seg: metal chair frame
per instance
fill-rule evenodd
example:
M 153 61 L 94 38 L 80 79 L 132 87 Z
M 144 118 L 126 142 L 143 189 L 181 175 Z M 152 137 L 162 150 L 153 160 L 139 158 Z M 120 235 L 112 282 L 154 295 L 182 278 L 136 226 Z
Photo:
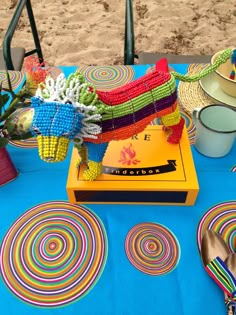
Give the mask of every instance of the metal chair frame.
M 133 65 L 135 58 L 138 59 L 138 64 L 151 64 L 156 63 L 159 59 L 163 58 L 167 59 L 169 63 L 175 64 L 182 63 L 209 63 L 211 59 L 211 55 L 180 55 L 164 53 L 159 52 L 153 53 L 139 52 L 136 56 L 135 51 L 135 38 L 134 31 L 133 8 L 133 0 L 126 0 L 126 4 L 125 27 L 125 40 L 124 63 L 126 65 Z
M 6 68 L 6 69 L 10 70 L 14 70 L 11 53 L 11 45 L 12 39 L 18 24 L 23 10 L 26 6 L 29 21 L 30 23 L 31 31 L 33 36 L 35 47 L 36 48 L 25 53 L 24 57 L 37 53 L 40 62 L 43 62 L 43 56 L 36 25 L 32 8 L 30 0 L 19 0 L 13 16 L 11 21 L 6 32 L 3 42 L 3 57 L 5 62 Z
M 133 5 L 132 0 L 126 0 L 126 4 L 125 23 L 125 36 L 124 55 L 124 64 L 127 65 L 133 65 L 135 56 L 134 55 L 135 47 L 134 36 L 134 32 L 133 13 Z

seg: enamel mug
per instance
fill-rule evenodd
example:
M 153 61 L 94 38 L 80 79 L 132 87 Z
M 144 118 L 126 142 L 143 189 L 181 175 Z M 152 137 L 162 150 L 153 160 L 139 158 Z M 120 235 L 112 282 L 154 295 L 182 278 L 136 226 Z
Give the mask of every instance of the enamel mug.
M 198 108 L 194 109 L 192 115 L 194 123 L 196 127 L 196 133 L 194 147 L 202 154 L 209 157 L 222 157 L 228 154 L 233 146 L 236 136 L 236 109 L 229 107 L 225 105 L 217 104 L 213 104 L 202 108 Z

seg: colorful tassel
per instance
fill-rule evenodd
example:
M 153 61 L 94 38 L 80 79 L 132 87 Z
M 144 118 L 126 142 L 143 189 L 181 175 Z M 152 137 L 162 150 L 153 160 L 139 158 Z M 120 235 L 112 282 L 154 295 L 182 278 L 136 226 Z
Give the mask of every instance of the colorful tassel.
M 233 66 L 233 68 L 230 74 L 230 79 L 235 80 L 236 70 L 236 48 L 235 50 L 234 48 L 233 53 L 231 57 L 231 62 Z

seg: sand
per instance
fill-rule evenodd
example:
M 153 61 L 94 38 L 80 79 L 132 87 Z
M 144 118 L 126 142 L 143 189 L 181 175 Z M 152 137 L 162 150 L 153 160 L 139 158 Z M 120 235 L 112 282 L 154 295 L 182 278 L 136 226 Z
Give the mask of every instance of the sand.
M 125 10 L 125 0 L 31 0 L 45 62 L 52 66 L 63 65 L 107 65 L 123 63 Z M 135 37 L 135 51 L 166 52 L 181 54 L 210 54 L 230 46 L 236 46 L 236 0 L 133 0 Z M 24 11 L 12 43 L 13 46 L 22 46 L 28 49 L 33 49 L 33 40 L 31 34 L 26 11 Z M 0 43 L 2 43 L 5 33 L 16 6 L 16 0 L 1 0 L 0 7 L 1 22 L 0 27 Z

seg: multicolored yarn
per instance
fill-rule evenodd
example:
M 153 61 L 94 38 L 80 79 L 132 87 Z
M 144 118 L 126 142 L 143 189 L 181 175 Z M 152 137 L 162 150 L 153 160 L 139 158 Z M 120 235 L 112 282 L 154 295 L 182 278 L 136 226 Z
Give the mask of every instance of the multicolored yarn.
M 119 140 L 128 138 L 143 131 L 149 122 L 156 118 L 161 118 L 164 124 L 167 123 L 166 127 L 179 124 L 181 117 L 177 105 L 176 83 L 174 77 L 167 73 L 159 72 L 157 71 L 146 75 L 122 87 L 107 92 L 97 91 L 98 97 L 100 101 L 105 106 L 105 113 L 102 114 L 102 120 L 97 124 L 101 126 L 102 133 L 97 135 L 97 139 L 90 140 L 95 143 L 108 142 L 112 140 Z M 174 142 L 170 135 L 168 139 L 169 142 L 174 143 Z M 175 140 L 177 144 L 180 138 Z
M 232 49 L 226 49 L 217 59 L 215 63 L 204 69 L 200 74 L 190 77 L 174 72 L 170 73 L 158 70 L 158 64 L 156 70 L 111 91 L 97 91 L 94 85 L 86 81 L 82 74 L 77 72 L 67 78 L 61 73 L 56 80 L 47 77 L 45 84 L 40 84 L 32 104 L 35 110 L 32 127 L 33 132 L 35 136 L 49 137 L 46 141 L 39 137 L 39 143 L 40 157 L 46 161 L 60 161 L 66 156 L 68 145 L 66 140 L 56 143 L 54 137 L 62 137 L 75 141 L 75 145 L 79 150 L 83 143 L 88 145 L 88 168 L 85 172 L 87 180 L 94 180 L 101 172 L 101 163 L 109 141 L 126 139 L 143 131 L 150 122 L 156 118 L 160 119 L 165 128 L 169 130 L 167 141 L 173 144 L 179 143 L 184 125 L 184 120 L 180 114 L 177 102 L 176 79 L 188 82 L 196 81 L 213 71 L 232 56 Z M 62 148 L 59 155 L 56 151 L 58 147 Z
M 220 257 L 217 257 L 211 261 L 205 268 L 207 272 L 215 281 L 226 294 L 227 296 L 225 303 L 228 309 L 233 306 L 234 310 L 234 315 L 236 315 L 236 280 L 232 273 L 231 272 L 227 267 Z
M 231 59 L 232 66 L 232 70 L 230 74 L 230 79 L 235 80 L 236 70 L 236 49 L 234 49 Z
M 236 292 L 236 280 L 230 271 L 220 257 L 217 257 L 211 261 L 205 268 L 207 272 L 216 282 L 221 288 L 228 296 L 233 297 Z

